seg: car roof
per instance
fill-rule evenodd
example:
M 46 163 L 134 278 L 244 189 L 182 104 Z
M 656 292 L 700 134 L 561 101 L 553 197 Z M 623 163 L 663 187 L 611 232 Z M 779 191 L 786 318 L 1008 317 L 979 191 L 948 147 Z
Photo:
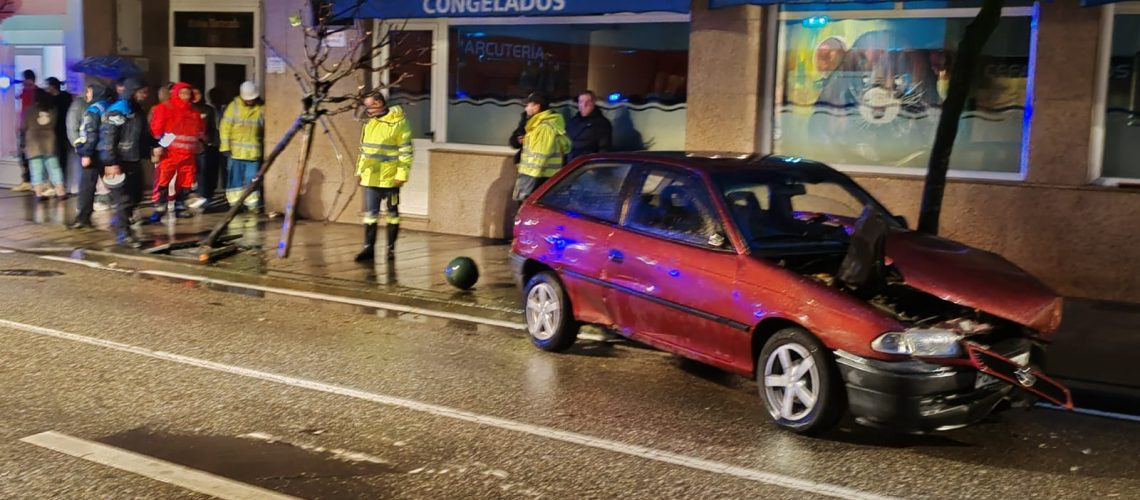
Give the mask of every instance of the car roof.
M 822 173 L 835 173 L 836 171 L 825 164 L 795 156 L 775 155 L 764 155 L 752 153 L 713 152 L 697 151 L 644 151 L 640 152 L 616 153 L 603 153 L 590 155 L 588 161 L 610 160 L 661 163 L 681 166 L 714 173 L 721 171 L 764 170 L 782 171 L 791 168 L 802 171 Z

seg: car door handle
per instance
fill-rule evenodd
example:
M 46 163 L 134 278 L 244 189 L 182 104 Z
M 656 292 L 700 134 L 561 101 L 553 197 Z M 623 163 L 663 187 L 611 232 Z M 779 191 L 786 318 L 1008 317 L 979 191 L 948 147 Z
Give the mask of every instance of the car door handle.
M 618 263 L 622 263 L 624 258 L 623 253 L 617 250 L 610 250 L 608 254 L 608 259 L 613 262 Z

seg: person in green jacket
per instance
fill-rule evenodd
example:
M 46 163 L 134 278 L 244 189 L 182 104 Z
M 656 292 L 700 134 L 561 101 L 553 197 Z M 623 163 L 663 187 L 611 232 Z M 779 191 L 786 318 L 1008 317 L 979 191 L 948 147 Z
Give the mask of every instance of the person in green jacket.
M 260 169 L 263 152 L 264 122 L 265 112 L 257 87 L 252 81 L 246 81 L 240 87 L 239 94 L 225 110 L 219 128 L 219 151 L 228 158 L 228 176 L 226 190 L 227 201 L 232 205 L 238 202 L 241 194 L 252 181 Z M 254 214 L 260 211 L 261 201 L 258 191 L 254 191 L 244 201 L 245 208 Z
M 368 118 L 362 129 L 360 152 L 356 172 L 364 189 L 365 207 L 363 221 L 365 231 L 363 248 L 355 257 L 356 262 L 372 262 L 375 258 L 374 254 L 381 204 L 386 203 L 387 260 L 395 259 L 395 243 L 398 235 L 400 218 L 398 208 L 400 187 L 408 181 L 413 158 L 412 132 L 405 114 L 400 106 L 387 106 L 385 97 L 380 92 L 375 92 L 362 99 Z
M 522 150 L 517 167 L 518 173 L 513 198 L 517 201 L 522 202 L 549 178 L 556 174 L 563 165 L 564 156 L 570 151 L 570 141 L 566 133 L 564 117 L 550 108 L 547 99 L 539 94 L 533 93 L 527 97 L 525 110 L 528 117 L 525 127 L 525 133 L 522 138 Z

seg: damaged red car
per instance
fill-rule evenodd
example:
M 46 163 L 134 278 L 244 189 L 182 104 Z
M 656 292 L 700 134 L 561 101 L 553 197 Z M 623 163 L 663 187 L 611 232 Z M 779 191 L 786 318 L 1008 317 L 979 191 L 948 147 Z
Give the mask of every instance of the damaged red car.
M 1002 408 L 1045 400 L 1071 409 L 1070 392 L 1038 369 L 1049 335 L 1059 327 L 1062 300 L 1048 287 L 1000 256 L 939 237 L 912 231 L 849 177 L 825 165 L 794 157 L 660 152 L 592 155 L 571 163 L 524 202 L 515 221 L 511 261 L 523 295 L 527 330 L 534 345 L 547 351 L 569 349 L 583 324 L 597 325 L 637 341 L 754 379 L 768 414 L 778 426 L 800 433 L 824 432 L 848 412 L 861 423 L 906 431 L 944 430 L 971 424 Z

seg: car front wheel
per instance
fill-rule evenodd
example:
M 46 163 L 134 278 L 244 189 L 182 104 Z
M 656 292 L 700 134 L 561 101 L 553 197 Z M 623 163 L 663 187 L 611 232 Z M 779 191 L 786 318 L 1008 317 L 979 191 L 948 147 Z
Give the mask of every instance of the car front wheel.
M 827 349 L 811 334 L 799 327 L 789 327 L 776 332 L 765 344 L 757 360 L 757 381 L 760 394 L 770 415 L 778 426 L 802 434 L 816 434 L 832 428 L 842 415 L 846 405 L 846 392 L 842 381 Z
M 537 274 L 529 280 L 525 289 L 525 316 L 527 330 L 533 344 L 543 350 L 555 352 L 562 351 L 568 348 L 575 342 L 579 328 L 578 324 L 573 317 L 573 311 L 562 284 L 552 272 L 546 271 Z

